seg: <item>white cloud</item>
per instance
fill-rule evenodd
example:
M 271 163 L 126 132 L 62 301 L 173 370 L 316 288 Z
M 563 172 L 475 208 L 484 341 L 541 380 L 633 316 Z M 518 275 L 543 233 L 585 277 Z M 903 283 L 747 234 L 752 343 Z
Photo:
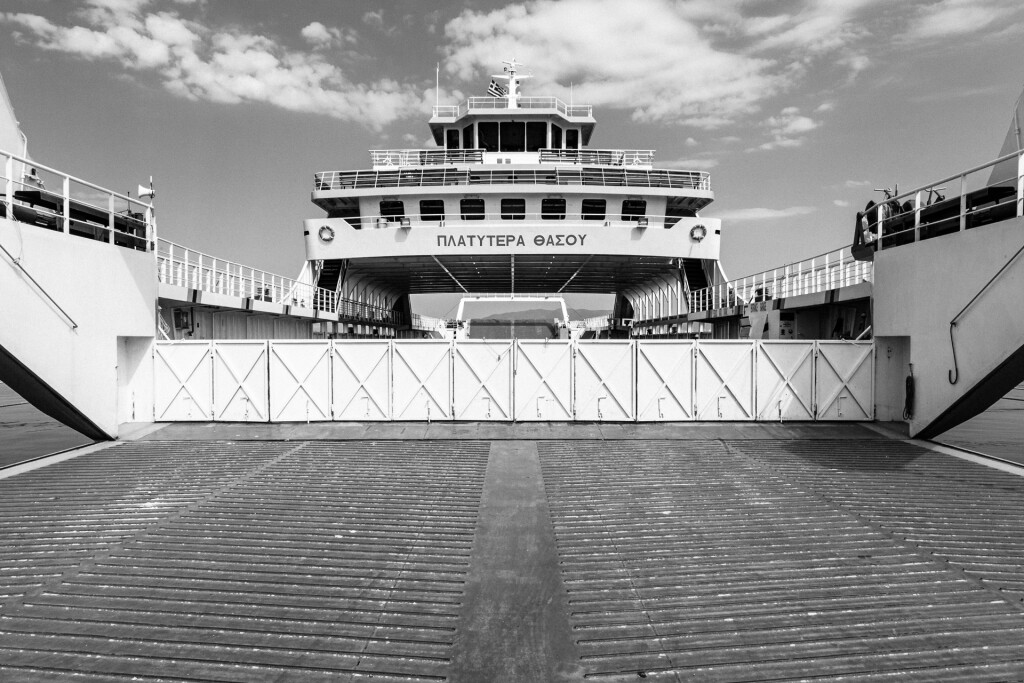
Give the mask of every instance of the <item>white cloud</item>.
M 820 123 L 806 116 L 802 115 L 798 107 L 787 107 L 782 110 L 779 115 L 768 118 L 763 125 L 767 128 L 772 138 L 770 141 L 748 151 L 796 147 L 803 145 L 805 134 L 819 127 Z
M 1024 9 L 1019 0 L 942 0 L 920 8 L 910 24 L 910 28 L 903 36 L 909 41 L 926 41 L 974 33 L 992 27 L 1005 25 L 1015 15 L 1020 15 Z
M 533 92 L 564 92 L 571 81 L 575 84 L 575 101 L 630 110 L 637 121 L 680 123 L 714 129 L 756 111 L 763 100 L 786 85 L 771 60 L 714 47 L 705 33 L 684 14 L 685 6 L 665 0 L 633 0 L 627 3 L 616 0 L 533 0 L 489 12 L 465 11 L 446 25 L 446 34 L 451 43 L 445 66 L 449 73 L 467 81 L 483 81 L 496 66 L 496 56 L 515 56 L 537 75 L 530 87 Z
M 866 180 L 854 180 L 850 179 L 845 181 L 844 186 L 851 189 L 857 189 L 866 187 L 870 187 L 873 185 L 872 181 Z
M 83 59 L 117 61 L 126 69 L 155 74 L 167 90 L 182 97 L 232 104 L 245 102 L 264 103 L 293 111 L 312 113 L 358 122 L 377 130 L 397 119 L 427 112 L 435 92 L 422 93 L 421 89 L 386 78 L 370 82 L 356 82 L 318 51 L 310 52 L 290 50 L 275 39 L 235 28 L 211 29 L 171 11 L 145 13 L 150 0 L 92 0 L 79 14 L 80 24 L 60 27 L 43 17 L 31 14 L 0 14 L 0 22 L 15 26 L 16 37 L 45 49 L 70 54 Z M 317 48 L 354 41 L 356 33 L 312 22 L 302 30 L 302 37 Z
M 737 209 L 720 213 L 716 217 L 723 220 L 736 222 L 757 220 L 764 221 L 776 220 L 814 213 L 816 208 L 808 206 L 794 206 L 782 209 L 758 208 Z
M 850 204 L 847 200 L 836 199 L 832 201 L 834 205 L 840 207 L 846 207 L 850 206 Z

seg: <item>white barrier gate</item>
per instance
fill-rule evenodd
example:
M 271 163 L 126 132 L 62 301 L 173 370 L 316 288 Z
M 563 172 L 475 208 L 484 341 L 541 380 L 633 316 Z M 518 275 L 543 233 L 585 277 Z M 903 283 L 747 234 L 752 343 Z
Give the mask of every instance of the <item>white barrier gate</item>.
M 366 340 L 331 341 L 332 415 L 335 420 L 381 421 L 391 419 L 391 355 L 390 341 Z
M 695 342 L 683 340 L 652 340 L 637 343 L 636 375 L 636 416 L 638 421 L 693 421 L 693 367 Z
M 634 399 L 635 379 L 634 364 L 635 342 L 627 340 L 615 340 L 597 341 L 592 340 L 577 342 L 574 362 L 575 402 L 575 419 L 583 420 L 635 421 Z
M 815 419 L 814 398 L 814 362 L 816 343 L 812 341 L 762 341 L 757 344 L 756 371 L 757 421 L 785 420 L 796 420 L 809 421 Z
M 154 350 L 154 420 L 159 421 L 209 421 L 212 417 L 213 376 L 212 367 L 211 342 L 184 341 L 171 343 L 156 343 Z
M 330 394 L 331 376 L 329 369 L 330 359 L 330 345 L 317 341 L 271 341 L 269 345 L 270 385 L 273 389 L 270 393 L 270 422 L 307 421 L 326 421 L 332 419 Z
M 452 420 L 451 404 L 451 342 L 446 340 L 420 340 L 416 341 L 392 341 L 392 386 L 393 420 Z
M 154 419 L 158 421 L 470 420 L 479 421 L 570 421 L 575 420 L 650 421 L 728 420 L 789 421 L 833 420 L 865 421 L 874 419 L 874 342 L 827 341 L 559 340 L 345 340 L 323 341 L 271 341 L 157 342 L 154 347 Z
M 515 344 L 514 391 L 515 408 L 514 419 L 518 421 L 571 421 L 573 417 L 572 377 L 573 363 L 572 352 L 573 346 L 571 341 L 563 340 L 544 341 L 538 340 L 517 340 Z
M 696 344 L 695 365 L 695 419 L 700 420 L 722 420 L 735 421 L 755 420 L 753 400 L 754 382 L 753 374 L 755 341 L 701 341 Z
M 454 419 L 459 420 L 490 421 L 512 421 L 512 341 L 476 340 L 465 340 L 457 343 L 454 347 L 453 385 Z
M 874 342 L 819 341 L 815 366 L 817 413 L 817 420 L 865 421 L 874 419 Z
M 269 421 L 267 341 L 213 341 L 212 346 L 213 370 L 213 421 L 248 422 L 264 422 Z

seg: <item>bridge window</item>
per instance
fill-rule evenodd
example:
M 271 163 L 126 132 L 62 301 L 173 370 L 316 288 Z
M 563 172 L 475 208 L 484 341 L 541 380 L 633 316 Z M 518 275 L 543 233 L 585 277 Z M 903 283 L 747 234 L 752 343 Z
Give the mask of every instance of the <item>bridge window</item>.
M 551 124 L 551 148 L 558 149 L 562 149 L 562 129 L 559 125 Z
M 547 220 L 560 220 L 565 218 L 566 210 L 566 200 L 563 198 L 543 198 L 541 202 L 542 215 L 542 219 Z
M 500 151 L 505 152 L 521 152 L 525 151 L 525 126 L 524 122 L 504 121 L 500 123 Z
M 444 221 L 444 200 L 421 200 L 419 204 L 421 219 L 425 221 Z
M 460 200 L 460 211 L 462 220 L 483 220 L 485 216 L 485 207 L 484 200 L 480 198 L 466 198 Z
M 380 214 L 381 216 L 390 220 L 399 220 L 405 216 L 403 202 L 399 200 L 384 200 L 380 202 Z
M 635 221 L 646 215 L 646 200 L 627 199 L 622 202 L 622 213 L 621 220 L 626 221 Z
M 501 218 L 504 220 L 522 220 L 525 216 L 525 199 L 519 198 L 503 198 L 501 201 Z
M 566 141 L 566 149 L 579 149 L 579 129 L 567 129 L 565 137 Z
M 477 124 L 479 139 L 479 147 L 488 152 L 494 152 L 498 151 L 499 131 L 497 122 L 480 122 Z
M 460 140 L 459 137 L 459 129 L 446 129 L 446 149 L 458 149 Z
M 582 199 L 582 218 L 585 220 L 604 220 L 606 215 L 606 200 L 602 199 Z
M 464 128 L 462 132 L 463 148 L 466 149 L 472 149 L 475 147 L 474 140 L 474 134 L 473 125 L 471 124 Z
M 546 146 L 547 128 L 547 122 L 526 122 L 526 152 L 535 152 Z

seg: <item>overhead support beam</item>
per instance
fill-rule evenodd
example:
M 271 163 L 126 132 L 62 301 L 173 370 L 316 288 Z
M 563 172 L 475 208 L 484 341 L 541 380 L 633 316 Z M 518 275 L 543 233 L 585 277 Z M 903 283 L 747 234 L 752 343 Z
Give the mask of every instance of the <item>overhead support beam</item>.
M 593 253 L 586 258 L 580 266 L 576 270 L 565 282 L 557 291 L 557 293 L 562 293 L 565 289 L 577 276 L 590 261 L 594 257 Z
M 464 293 L 468 293 L 468 291 L 461 283 L 439 260 L 436 256 L 431 255 L 431 257 L 437 264 L 441 268 L 442 268 L 455 283 Z

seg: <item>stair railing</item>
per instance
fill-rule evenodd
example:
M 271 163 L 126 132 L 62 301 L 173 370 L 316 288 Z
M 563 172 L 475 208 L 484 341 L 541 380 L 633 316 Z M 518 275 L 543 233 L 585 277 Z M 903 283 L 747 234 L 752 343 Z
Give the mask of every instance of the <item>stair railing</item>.
M 959 376 L 958 366 L 953 333 L 960 319 L 963 315 L 989 288 L 1002 273 L 1007 270 L 1024 251 L 1024 246 L 1021 247 L 986 283 L 962 309 L 951 320 L 949 324 L 949 330 L 954 369 L 948 371 L 948 380 L 951 385 L 954 385 L 958 382 Z

